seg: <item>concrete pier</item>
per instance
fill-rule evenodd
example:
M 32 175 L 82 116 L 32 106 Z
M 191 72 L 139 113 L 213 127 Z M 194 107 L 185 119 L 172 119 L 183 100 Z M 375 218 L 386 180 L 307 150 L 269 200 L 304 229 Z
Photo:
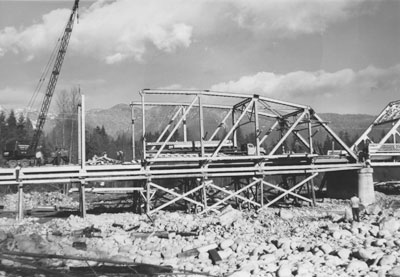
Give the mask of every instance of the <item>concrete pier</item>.
M 371 204 L 375 202 L 375 195 L 373 177 L 373 168 L 367 167 L 359 170 L 358 171 L 358 196 L 361 200 L 361 203 L 366 206 Z
M 326 173 L 327 189 L 327 196 L 329 197 L 343 199 L 350 199 L 355 192 L 359 197 L 361 199 L 361 203 L 366 206 L 371 204 L 375 202 L 375 197 L 373 179 L 373 169 L 368 167 L 361 169 L 357 171 L 344 171 L 330 172 Z

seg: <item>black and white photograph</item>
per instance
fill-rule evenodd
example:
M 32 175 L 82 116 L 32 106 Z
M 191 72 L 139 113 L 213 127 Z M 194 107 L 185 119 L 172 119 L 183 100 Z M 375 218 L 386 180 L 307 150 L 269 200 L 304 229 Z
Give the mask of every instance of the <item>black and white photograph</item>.
M 400 277 L 400 0 L 0 0 L 0 277 L 109 276 L 306 277 Z

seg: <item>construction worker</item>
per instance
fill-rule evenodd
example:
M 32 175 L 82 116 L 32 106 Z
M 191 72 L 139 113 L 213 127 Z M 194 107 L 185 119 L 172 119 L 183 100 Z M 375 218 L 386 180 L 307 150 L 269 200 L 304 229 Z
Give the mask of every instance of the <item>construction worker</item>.
M 353 216 L 353 220 L 358 222 L 360 221 L 359 217 L 360 199 L 356 194 L 357 193 L 354 193 L 350 200 L 351 204 L 352 212 Z
M 122 164 L 124 161 L 124 154 L 122 150 L 118 150 L 120 151 L 117 151 L 117 158 Z
M 69 162 L 68 151 L 63 148 L 61 148 L 60 153 L 61 161 L 59 161 L 63 164 L 68 164 Z
M 36 160 L 35 161 L 37 166 L 41 166 L 44 162 L 43 154 L 40 148 L 39 149 L 36 153 L 35 156 Z

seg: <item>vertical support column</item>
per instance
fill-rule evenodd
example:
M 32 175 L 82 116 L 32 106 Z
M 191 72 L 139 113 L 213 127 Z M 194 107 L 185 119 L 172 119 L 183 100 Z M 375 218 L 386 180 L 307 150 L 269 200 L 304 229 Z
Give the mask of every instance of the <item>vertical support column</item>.
M 260 204 L 262 208 L 264 205 L 264 185 L 262 181 L 263 181 L 265 176 L 264 175 L 260 178 L 262 178 L 260 181 Z
M 258 95 L 253 96 L 257 99 L 254 103 L 254 108 L 255 126 L 255 135 L 256 155 L 259 156 L 260 154 L 260 141 L 259 137 L 260 133 L 259 122 L 258 107 Z
M 312 203 L 313 207 L 316 207 L 316 198 L 314 186 L 314 179 L 311 179 L 309 185 L 310 183 L 311 189 L 312 199 Z
M 183 138 L 184 142 L 187 142 L 187 129 L 186 114 L 186 108 L 184 107 L 182 108 L 183 124 Z
M 82 108 L 80 103 L 78 106 L 78 141 L 78 164 L 81 165 L 82 165 Z
M 85 180 L 81 180 L 79 190 L 80 195 L 79 200 L 79 204 L 80 216 L 83 218 L 87 217 L 86 216 L 86 202 L 85 187 L 86 183 Z
M 15 177 L 18 184 L 18 194 L 17 213 L 17 220 L 22 220 L 23 218 L 24 213 L 23 208 L 24 204 L 23 193 L 23 184 L 21 180 L 21 166 L 18 164 L 15 169 Z
M 150 196 L 151 180 L 152 179 L 148 179 L 146 182 L 146 213 L 149 214 L 150 212 L 150 200 L 151 202 Z
M 203 157 L 205 156 L 204 141 L 204 118 L 202 102 L 202 96 L 200 95 L 198 95 L 199 110 L 200 126 L 200 141 L 201 153 L 201 157 Z
M 239 177 L 234 177 L 234 181 L 233 179 L 234 185 L 234 192 L 236 193 L 240 188 L 240 181 Z M 236 196 L 235 199 L 236 208 L 239 208 L 239 200 Z
M 143 92 L 140 92 L 141 97 L 142 111 L 142 160 L 144 161 L 146 157 L 146 139 L 145 135 L 146 133 L 145 126 L 146 128 L 145 119 L 145 103 L 144 96 Z
M 80 159 L 81 159 L 81 166 L 80 175 L 85 174 L 86 160 L 86 142 L 85 121 L 85 97 L 82 93 L 81 98 L 81 135 L 80 139 L 81 151 Z M 84 218 L 86 217 L 86 208 L 85 185 L 85 181 L 83 176 L 79 177 L 81 178 L 79 190 L 80 195 L 79 199 L 80 211 L 80 216 Z
M 371 204 L 375 202 L 375 197 L 373 179 L 373 169 L 369 167 L 368 167 L 358 170 L 358 196 L 360 199 L 362 204 L 366 206 Z
M 24 205 L 23 188 L 23 183 L 21 182 L 19 182 L 18 187 L 18 213 L 17 218 L 18 220 L 22 220 L 24 215 Z
M 238 146 L 237 137 L 237 131 L 235 130 L 234 129 L 232 135 L 233 147 L 237 147 Z M 232 109 L 232 129 L 235 124 L 235 109 Z
M 81 130 L 81 168 L 83 169 L 85 168 L 86 158 L 86 141 L 85 122 L 85 97 L 83 94 L 81 97 Z
M 131 104 L 131 123 L 132 141 L 132 159 L 133 161 L 136 160 L 135 142 L 135 125 L 134 110 L 134 106 L 135 105 Z
M 313 148 L 312 131 L 312 127 L 311 116 L 309 112 L 308 113 L 308 128 L 309 144 L 309 148 L 310 154 L 313 154 L 314 150 Z

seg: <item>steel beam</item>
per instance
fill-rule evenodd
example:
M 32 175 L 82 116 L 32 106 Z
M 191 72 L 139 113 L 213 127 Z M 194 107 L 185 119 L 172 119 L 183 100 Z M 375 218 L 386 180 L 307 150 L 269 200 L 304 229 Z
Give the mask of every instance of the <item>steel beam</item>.
M 167 142 L 169 142 L 172 137 L 183 121 L 184 117 L 186 117 L 189 112 L 193 106 L 193 105 L 199 98 L 199 96 L 196 96 L 188 107 L 185 112 L 179 120 L 176 125 L 168 136 L 164 142 L 164 143 L 160 148 L 153 159 L 156 160 L 165 147 Z
M 268 155 L 274 155 L 274 154 L 287 138 L 297 126 L 302 119 L 303 119 L 307 112 L 306 109 L 293 124 L 285 134 L 275 146 L 270 152 Z
M 282 194 L 275 198 L 271 201 L 267 203 L 264 207 L 266 207 L 271 206 L 271 205 L 279 200 L 288 194 L 292 193 L 294 190 L 300 187 L 318 175 L 318 173 L 315 173 L 313 174 L 302 181 L 296 185 L 291 188 L 287 190 Z
M 325 122 L 323 122 L 321 118 L 315 113 L 312 116 L 321 123 L 321 124 L 330 135 L 339 143 L 354 160 L 355 161 L 359 160 L 358 159 L 358 158 L 354 152 L 335 134 L 328 126 Z
M 170 120 L 167 125 L 159 136 L 156 141 L 156 143 L 160 142 L 169 129 L 172 124 L 175 120 L 178 115 L 183 111 L 183 107 L 179 107 L 179 109 L 175 112 L 173 116 Z M 185 113 L 182 113 L 183 121 L 185 121 L 186 120 Z M 155 149 L 155 146 L 154 146 L 150 149 L 153 150 Z
M 308 202 L 312 202 L 313 201 L 300 195 L 292 192 L 282 188 L 278 186 L 272 184 L 262 179 L 252 178 L 255 180 L 257 180 L 261 182 L 261 183 L 278 190 L 284 192 L 288 192 L 288 193 L 289 194 L 293 196 Z
M 212 158 L 216 157 L 223 145 L 236 128 L 239 124 L 240 122 L 246 114 L 250 107 L 252 106 L 255 101 L 254 97 L 247 105 L 245 109 L 242 114 L 241 114 L 237 120 L 233 125 L 231 129 L 221 141 L 217 148 L 214 152 L 211 157 Z

